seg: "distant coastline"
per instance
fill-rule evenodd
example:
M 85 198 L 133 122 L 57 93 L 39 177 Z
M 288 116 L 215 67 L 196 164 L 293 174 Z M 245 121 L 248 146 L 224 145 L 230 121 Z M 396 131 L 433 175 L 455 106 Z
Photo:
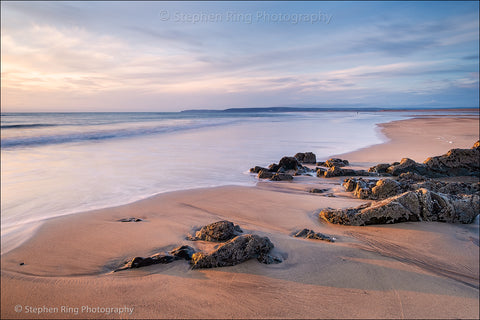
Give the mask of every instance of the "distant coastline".
M 467 108 L 463 107 L 459 108 L 450 107 L 446 108 L 421 108 L 417 107 L 407 108 L 374 108 L 352 107 L 336 108 L 338 107 L 267 107 L 265 108 L 229 108 L 221 110 L 207 109 L 190 109 L 179 111 L 182 113 L 216 113 L 214 112 L 239 113 L 264 112 L 339 112 L 394 112 L 417 111 L 471 111 L 478 110 L 478 108 Z

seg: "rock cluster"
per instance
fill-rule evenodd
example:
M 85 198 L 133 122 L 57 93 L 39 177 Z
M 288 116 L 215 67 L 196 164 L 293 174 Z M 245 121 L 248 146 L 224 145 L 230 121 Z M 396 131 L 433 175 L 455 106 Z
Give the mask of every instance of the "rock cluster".
M 478 214 L 480 197 L 477 195 L 459 195 L 455 196 L 432 192 L 426 189 L 419 189 L 415 191 L 408 191 L 399 195 L 374 203 L 365 204 L 355 208 L 345 209 L 332 209 L 328 208 L 321 211 L 319 217 L 332 223 L 358 226 L 376 224 L 385 224 L 410 221 L 434 221 L 454 223 L 471 223 Z
M 327 236 L 323 234 L 314 232 L 313 230 L 307 229 L 305 227 L 305 229 L 298 231 L 293 234 L 294 237 L 299 237 L 308 239 L 321 240 L 332 242 L 335 242 L 335 239 L 332 237 Z
M 422 163 L 418 163 L 411 159 L 407 158 L 402 159 L 401 161 L 390 164 L 382 163 L 370 168 L 369 171 L 371 173 L 386 174 L 394 176 L 400 176 L 401 174 L 408 173 L 417 174 L 421 176 L 432 177 L 463 176 L 478 176 L 480 173 L 480 147 L 478 146 L 479 142 L 477 141 L 471 149 L 451 149 L 445 155 L 431 157 L 427 159 Z
M 193 269 L 204 268 L 210 268 L 235 265 L 250 259 L 255 258 L 259 261 L 266 264 L 278 263 L 283 262 L 281 258 L 271 256 L 269 253 L 274 246 L 271 242 L 268 237 L 261 237 L 253 234 L 237 235 L 238 232 L 242 232 L 239 226 L 235 226 L 232 222 L 226 221 L 219 221 L 203 227 L 197 232 L 195 237 L 188 239 L 197 240 L 211 241 L 215 242 L 228 240 L 217 247 L 213 252 L 209 253 L 198 252 L 193 254 L 190 261 Z
M 316 159 L 316 155 L 310 152 L 305 153 L 298 153 L 293 157 L 282 157 L 278 164 L 274 163 L 267 168 L 258 166 L 256 166 L 250 169 L 250 172 L 259 174 L 256 176 L 260 179 L 268 179 L 274 181 L 289 181 L 293 179 L 293 176 L 300 175 L 309 172 L 314 171 L 304 166 L 300 163 L 315 163 Z

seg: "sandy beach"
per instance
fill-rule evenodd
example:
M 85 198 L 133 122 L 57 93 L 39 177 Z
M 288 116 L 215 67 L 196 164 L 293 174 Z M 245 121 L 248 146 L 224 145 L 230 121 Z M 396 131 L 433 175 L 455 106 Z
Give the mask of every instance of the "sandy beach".
M 318 219 L 318 212 L 325 207 L 346 208 L 366 203 L 343 191 L 342 178 L 321 178 L 301 176 L 290 182 L 260 182 L 254 187 L 229 186 L 165 193 L 127 205 L 55 218 L 45 222 L 31 239 L 1 257 L 1 318 L 289 318 L 450 318 L 475 319 L 479 313 L 479 220 L 467 225 L 430 222 L 409 222 L 391 225 L 357 227 L 328 224 Z M 368 168 L 371 164 L 399 161 L 406 156 L 420 162 L 431 156 L 445 154 L 450 148 L 469 148 L 478 140 L 479 118 L 455 117 L 425 117 L 382 124 L 378 128 L 390 141 L 350 153 L 337 156 L 350 161 L 353 167 Z M 199 250 L 211 250 L 215 244 L 188 241 L 184 238 L 195 229 L 218 220 L 228 220 L 240 225 L 244 232 L 267 236 L 275 246 L 273 253 L 285 259 L 281 264 L 267 265 L 251 260 L 231 267 L 191 270 L 187 261 L 180 260 L 169 264 L 112 272 L 125 261 L 137 256 L 147 256 L 187 244 Z M 291 237 L 292 232 L 306 228 L 337 238 L 335 243 Z M 131 217 L 142 218 L 141 222 L 122 223 L 117 220 Z M 308 193 L 311 188 L 329 189 L 325 194 Z

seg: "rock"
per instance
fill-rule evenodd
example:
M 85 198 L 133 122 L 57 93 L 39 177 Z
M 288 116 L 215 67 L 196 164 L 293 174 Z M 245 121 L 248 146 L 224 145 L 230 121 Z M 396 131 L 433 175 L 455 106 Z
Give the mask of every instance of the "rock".
M 420 174 L 410 172 L 406 172 L 399 175 L 399 179 L 403 181 L 405 181 L 405 180 L 414 182 L 417 181 L 422 181 L 426 179 L 426 177 L 424 176 L 418 175 Z
M 260 170 L 257 176 L 260 179 L 268 179 L 272 178 L 275 174 L 276 173 L 267 170 L 261 169 L 263 170 Z
M 364 170 L 343 169 L 337 166 L 332 166 L 334 167 L 330 167 L 324 174 L 324 177 L 327 178 L 341 176 L 367 176 L 372 175 Z M 317 177 L 318 175 L 318 170 L 317 172 Z
M 280 168 L 280 166 L 279 165 L 274 163 L 275 164 L 272 164 L 268 167 L 269 171 L 273 172 L 277 172 Z
M 316 173 L 317 177 L 324 177 L 327 170 L 326 170 L 322 168 L 317 168 Z
M 141 257 L 136 257 L 134 258 L 130 261 L 120 268 L 119 268 L 113 271 L 116 272 L 124 270 L 143 267 L 152 265 L 157 264 L 166 264 L 174 261 L 175 257 L 168 255 L 161 254 L 157 254 L 150 257 L 145 258 Z
M 312 230 L 308 229 L 304 229 L 302 230 L 297 232 L 292 236 L 296 237 L 300 237 L 308 239 L 321 240 L 332 242 L 335 242 L 335 239 L 333 238 L 320 233 L 317 233 Z
M 270 180 L 275 181 L 288 181 L 293 180 L 293 176 L 289 174 L 285 173 L 276 173 L 276 174 L 272 176 Z
M 253 258 L 257 258 L 260 262 L 271 262 L 275 259 L 266 257 L 274 246 L 268 237 L 261 237 L 257 235 L 247 234 L 245 235 L 238 236 L 221 245 L 211 253 L 207 254 L 200 252 L 194 254 L 191 261 L 192 269 L 231 266 L 235 265 Z
M 376 199 L 383 199 L 399 194 L 401 191 L 400 183 L 394 180 L 390 179 L 381 179 L 377 181 L 375 186 L 371 189 L 372 197 Z
M 241 230 L 238 226 L 236 227 L 232 222 L 226 221 L 218 221 L 203 227 L 198 231 L 196 232 L 195 237 L 188 236 L 187 239 L 193 241 L 200 240 L 216 242 L 220 242 L 224 241 L 229 240 L 237 236 L 237 232 L 241 232 Z
M 283 262 L 283 259 L 279 257 L 273 256 L 269 254 L 265 255 L 261 255 L 256 259 L 260 262 L 264 264 L 277 264 Z
M 278 165 L 285 170 L 297 170 L 299 164 L 296 158 L 294 157 L 283 157 L 280 161 Z
M 332 223 L 351 225 L 357 226 L 377 224 L 385 224 L 412 221 L 436 221 L 454 223 L 471 223 L 478 214 L 480 198 L 478 195 L 472 195 L 450 196 L 438 193 L 432 192 L 426 189 L 419 189 L 415 191 L 408 191 L 399 195 L 374 203 L 365 204 L 356 208 L 344 209 L 332 209 L 328 208 L 321 211 L 319 217 Z
M 304 153 L 298 153 L 294 156 L 297 160 L 298 162 L 305 163 L 315 164 L 316 162 L 316 156 L 314 153 L 310 152 L 306 152 Z
M 258 173 L 263 170 L 265 171 L 269 171 L 269 169 L 258 166 L 254 166 L 256 167 L 250 169 L 250 172 L 253 173 Z
M 140 218 L 130 217 L 131 218 L 125 218 L 117 220 L 120 222 L 140 222 L 144 220 Z
M 183 259 L 190 261 L 192 257 L 192 256 L 195 252 L 195 250 L 191 247 L 187 245 L 183 245 L 181 246 L 176 248 L 170 251 L 169 254 L 173 256 L 176 260 Z
M 438 175 L 454 176 L 471 175 L 476 175 L 480 174 L 480 148 L 475 147 L 471 149 L 451 149 L 446 154 L 429 158 L 424 161 L 424 165 L 427 167 L 429 171 Z
M 310 189 L 309 193 L 323 193 L 329 190 L 327 189 L 323 189 L 314 188 Z
M 321 166 L 326 167 L 326 163 L 324 162 L 318 162 L 317 161 L 316 166 Z
M 325 166 L 330 167 L 335 167 L 333 166 L 339 167 L 343 167 L 349 165 L 349 164 L 348 160 L 344 160 L 337 158 L 330 158 L 325 162 Z
M 386 171 L 390 166 L 391 165 L 386 163 L 382 163 L 380 164 L 376 164 L 378 165 L 369 168 L 368 172 L 377 173 L 382 173 L 382 174 L 386 173 Z
M 403 158 L 399 164 L 394 164 L 389 167 L 386 169 L 386 173 L 392 174 L 394 176 L 398 176 L 403 173 L 409 172 L 416 173 L 421 175 L 425 175 L 427 172 L 427 168 L 424 164 L 420 164 L 411 159 L 407 158 Z
M 22 262 L 18 264 L 21 266 L 26 265 L 24 264 L 26 263 Z

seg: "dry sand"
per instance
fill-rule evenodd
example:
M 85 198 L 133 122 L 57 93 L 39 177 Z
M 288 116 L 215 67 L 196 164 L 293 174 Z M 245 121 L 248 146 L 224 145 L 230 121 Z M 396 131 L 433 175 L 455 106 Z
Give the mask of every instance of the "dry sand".
M 338 179 L 321 179 L 313 177 L 296 177 L 294 182 L 271 183 L 262 181 L 255 187 L 224 187 L 168 193 L 124 206 L 56 218 L 46 222 L 32 239 L 1 257 L 1 318 L 477 318 L 479 313 L 479 237 L 478 222 L 468 225 L 423 222 L 363 227 L 340 226 L 323 223 L 316 216 L 323 207 L 349 207 L 365 203 L 343 192 Z M 184 236 L 197 227 L 223 219 L 238 223 L 245 232 L 268 236 L 276 246 L 273 252 L 286 258 L 282 264 L 264 265 L 254 260 L 232 267 L 198 270 L 190 270 L 186 261 L 112 273 L 113 269 L 134 256 L 143 256 L 166 251 L 182 243 L 209 249 L 207 243 L 186 241 Z M 447 152 L 450 147 L 470 147 L 478 137 L 478 119 L 431 118 L 395 122 L 381 126 L 391 142 L 353 153 L 345 157 L 361 163 L 399 160 L 406 155 L 416 160 Z M 309 228 L 337 238 L 335 243 L 293 238 L 289 234 L 301 228 Z M 132 314 L 105 313 L 92 308 L 125 307 L 133 308 Z M 134 223 L 123 223 L 116 220 L 128 217 L 138 217 L 146 220 Z M 312 187 L 329 189 L 326 195 L 307 193 Z M 30 307 L 52 308 L 40 314 L 30 312 Z M 438 138 L 440 133 L 453 144 Z

